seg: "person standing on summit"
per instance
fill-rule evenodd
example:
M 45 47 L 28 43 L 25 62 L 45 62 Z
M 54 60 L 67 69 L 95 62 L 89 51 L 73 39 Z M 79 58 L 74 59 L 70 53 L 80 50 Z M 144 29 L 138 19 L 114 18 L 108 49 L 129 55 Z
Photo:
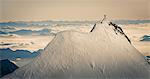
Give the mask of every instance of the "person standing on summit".
M 104 15 L 104 17 L 101 22 L 101 25 L 106 18 L 106 15 Z

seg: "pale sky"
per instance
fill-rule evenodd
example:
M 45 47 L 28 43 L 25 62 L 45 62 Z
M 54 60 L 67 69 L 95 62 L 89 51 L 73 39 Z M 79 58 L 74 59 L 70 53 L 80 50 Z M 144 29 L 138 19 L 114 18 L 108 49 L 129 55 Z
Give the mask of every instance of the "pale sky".
M 21 21 L 41 20 L 96 20 L 101 18 L 104 14 L 108 15 L 111 19 L 150 19 L 150 0 L 0 0 L 0 21 Z

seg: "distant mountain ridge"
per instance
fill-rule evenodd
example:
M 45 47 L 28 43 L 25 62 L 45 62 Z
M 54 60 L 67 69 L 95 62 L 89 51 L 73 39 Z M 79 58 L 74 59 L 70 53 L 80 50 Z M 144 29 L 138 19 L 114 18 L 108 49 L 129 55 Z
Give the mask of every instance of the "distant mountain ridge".
M 150 35 L 144 35 L 140 41 L 150 41 Z
M 38 31 L 34 30 L 30 30 L 22 29 L 23 30 L 19 30 L 10 32 L 6 32 L 0 31 L 0 34 L 11 34 L 24 35 L 49 35 L 50 33 L 50 29 L 46 29 L 36 30 Z
M 42 50 L 37 50 L 39 51 L 33 52 L 33 53 L 27 50 L 18 50 L 14 51 L 9 48 L 4 48 L 6 49 L 0 49 L 0 60 L 6 59 L 13 60 L 14 60 L 18 58 L 32 58 L 38 56 Z
M 8 34 L 8 33 L 1 31 L 0 30 L 0 34 Z
M 3 77 L 3 76 L 8 74 L 11 73 L 19 67 L 17 66 L 13 63 L 11 62 L 7 59 L 4 60 L 0 60 L 0 78 Z

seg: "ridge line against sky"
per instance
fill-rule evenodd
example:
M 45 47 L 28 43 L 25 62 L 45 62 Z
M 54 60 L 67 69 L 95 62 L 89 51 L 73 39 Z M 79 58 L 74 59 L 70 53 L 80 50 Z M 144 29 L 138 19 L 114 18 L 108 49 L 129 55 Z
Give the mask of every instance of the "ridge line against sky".
M 150 19 L 150 0 L 0 0 L 0 21 L 30 21 L 49 20 L 99 20 L 104 14 L 108 15 L 111 19 L 130 19 L 134 20 L 141 19 Z

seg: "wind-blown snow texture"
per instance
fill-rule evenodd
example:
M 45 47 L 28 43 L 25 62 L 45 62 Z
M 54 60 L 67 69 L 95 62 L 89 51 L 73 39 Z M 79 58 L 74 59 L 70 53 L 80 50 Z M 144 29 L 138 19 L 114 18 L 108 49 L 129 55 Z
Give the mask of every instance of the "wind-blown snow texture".
M 5 76 L 5 78 L 20 79 L 149 79 L 149 77 L 148 64 L 144 58 L 144 56 L 137 51 L 127 40 L 124 36 L 120 34 L 116 34 L 113 29 L 114 29 L 113 26 L 109 26 L 107 22 L 106 22 L 102 24 L 101 23 L 97 23 L 95 28 L 93 32 L 87 33 L 82 33 L 74 31 L 66 31 L 58 33 L 54 39 L 52 40 L 41 54 L 41 55 L 37 57 L 30 63 L 18 69 L 13 73 L 9 75 Z

